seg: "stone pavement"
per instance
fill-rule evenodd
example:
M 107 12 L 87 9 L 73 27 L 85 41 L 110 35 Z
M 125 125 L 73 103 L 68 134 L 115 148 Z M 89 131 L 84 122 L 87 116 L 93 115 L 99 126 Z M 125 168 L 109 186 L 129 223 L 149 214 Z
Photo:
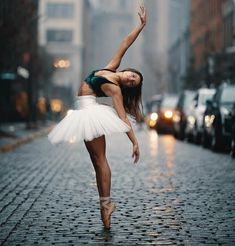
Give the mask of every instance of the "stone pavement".
M 112 136 L 107 138 L 107 154 L 112 172 L 112 196 L 118 207 L 112 217 L 112 227 L 110 231 L 103 230 L 99 212 L 99 205 L 94 172 L 83 143 L 76 145 L 61 145 L 54 147 L 44 138 L 38 139 L 29 144 L 21 146 L 13 151 L 0 155 L 0 245 L 7 245 L 171 245 L 235 245 L 235 161 L 227 155 L 213 153 L 200 147 L 177 141 L 171 136 L 159 136 L 153 131 L 142 130 L 137 132 L 141 150 L 141 159 L 138 165 L 131 164 L 131 146 L 126 136 L 121 134 Z
M 40 124 L 38 121 L 37 126 L 38 124 L 37 128 L 33 129 L 26 129 L 26 123 L 12 123 L 4 124 L 0 125 L 0 153 L 4 153 L 12 150 L 21 145 L 29 142 L 37 138 L 47 134 L 55 123 L 51 122 L 52 121 L 48 121 Z

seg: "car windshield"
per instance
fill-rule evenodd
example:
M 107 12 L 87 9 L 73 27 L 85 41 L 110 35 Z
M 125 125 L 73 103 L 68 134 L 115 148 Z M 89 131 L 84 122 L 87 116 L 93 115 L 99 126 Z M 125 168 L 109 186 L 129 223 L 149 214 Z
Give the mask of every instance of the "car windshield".
M 214 92 L 210 92 L 212 93 L 204 93 L 200 94 L 199 100 L 199 104 L 201 105 L 205 105 L 207 100 L 211 100 L 213 98 Z
M 156 112 L 158 109 L 160 102 L 159 100 L 154 101 L 156 100 L 148 102 L 146 106 L 147 108 L 147 112 Z
M 193 100 L 195 96 L 195 94 L 193 93 L 190 93 L 186 94 L 184 104 L 184 106 L 187 106 L 185 107 L 189 106 L 189 105 Z
M 167 97 L 163 99 L 162 103 L 161 107 L 162 105 L 162 108 L 171 108 L 171 109 L 175 107 L 177 102 L 177 97 Z
M 183 110 L 186 111 L 189 109 L 192 104 L 193 100 L 195 96 L 195 93 L 187 93 L 185 96 L 183 104 Z
M 227 103 L 234 103 L 235 101 L 235 87 L 227 87 L 229 88 L 225 88 L 222 93 L 221 98 L 221 102 L 226 104 Z

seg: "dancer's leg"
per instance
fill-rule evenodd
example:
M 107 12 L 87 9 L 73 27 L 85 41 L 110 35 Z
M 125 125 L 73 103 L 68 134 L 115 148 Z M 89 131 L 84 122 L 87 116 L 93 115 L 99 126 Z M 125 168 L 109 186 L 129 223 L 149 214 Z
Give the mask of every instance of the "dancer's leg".
M 95 139 L 91 141 L 85 142 L 86 147 L 90 155 L 96 174 L 96 178 L 98 190 L 99 191 L 101 210 L 101 214 L 102 220 L 106 229 L 110 229 L 110 217 L 115 208 L 115 204 L 110 201 L 111 178 L 111 173 L 105 154 L 106 146 L 105 139 L 104 135 L 100 137 Z
M 111 182 L 111 171 L 109 166 L 105 155 L 106 147 L 105 137 L 101 135 L 101 137 L 95 139 L 91 141 L 85 142 L 86 147 L 89 153 L 96 173 L 96 177 L 97 185 L 100 197 L 108 197 L 110 196 Z

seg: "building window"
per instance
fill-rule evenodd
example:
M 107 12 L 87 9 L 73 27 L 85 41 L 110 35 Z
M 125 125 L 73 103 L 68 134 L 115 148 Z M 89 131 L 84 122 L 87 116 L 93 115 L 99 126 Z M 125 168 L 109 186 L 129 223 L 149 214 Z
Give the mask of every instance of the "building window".
M 61 18 L 70 19 L 74 17 L 74 7 L 72 3 L 65 3 L 61 4 L 53 3 L 48 3 L 47 6 L 47 17 L 50 18 Z
M 64 42 L 71 43 L 73 38 L 73 32 L 72 30 L 58 29 L 48 29 L 47 32 L 47 42 Z

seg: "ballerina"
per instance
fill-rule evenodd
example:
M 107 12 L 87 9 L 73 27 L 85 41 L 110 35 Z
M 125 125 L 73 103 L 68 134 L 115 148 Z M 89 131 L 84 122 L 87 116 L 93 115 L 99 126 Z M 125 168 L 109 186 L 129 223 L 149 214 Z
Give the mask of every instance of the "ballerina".
M 111 214 L 115 209 L 115 205 L 111 200 L 110 196 L 111 184 L 111 171 L 106 156 L 106 143 L 105 136 L 111 134 L 119 132 L 125 132 L 133 145 L 132 157 L 134 158 L 134 163 L 137 163 L 140 154 L 138 142 L 133 130 L 130 122 L 127 117 L 127 113 L 133 116 L 137 121 L 141 120 L 141 93 L 143 78 L 142 74 L 137 69 L 129 68 L 119 71 L 117 70 L 125 53 L 135 40 L 146 25 L 146 12 L 144 7 L 140 5 L 140 10 L 138 14 L 140 18 L 140 24 L 129 33 L 123 40 L 110 62 L 102 69 L 92 71 L 85 79 L 78 90 L 77 109 L 60 121 L 53 129 L 48 136 L 51 143 L 84 141 L 96 173 L 96 179 L 100 201 L 101 213 L 101 218 L 106 229 L 110 229 Z M 97 103 L 96 97 L 104 97 L 112 97 L 113 107 L 108 106 Z

